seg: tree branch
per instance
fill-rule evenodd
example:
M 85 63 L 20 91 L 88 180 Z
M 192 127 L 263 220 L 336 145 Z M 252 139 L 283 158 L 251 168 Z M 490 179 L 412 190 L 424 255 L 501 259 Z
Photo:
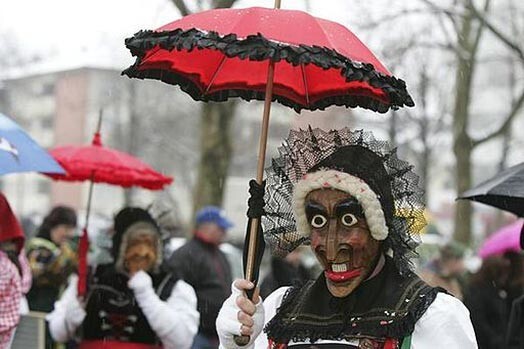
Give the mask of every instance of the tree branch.
M 477 52 L 477 51 L 486 23 L 481 21 L 480 25 L 478 26 L 477 31 L 475 34 L 475 36 L 472 47 L 472 52 Z M 468 0 L 468 6 L 473 15 L 478 12 L 475 8 L 472 0 Z M 484 8 L 483 9 L 483 13 L 486 14 L 488 13 L 490 6 L 490 0 L 485 0 Z
M 359 25 L 359 28 L 366 30 L 373 29 L 380 25 L 382 25 L 388 22 L 395 21 L 402 17 L 415 14 L 426 14 L 437 13 L 437 10 L 429 11 L 426 9 L 404 9 L 392 14 L 387 14 L 371 22 L 369 22 L 363 25 Z
M 234 4 L 237 1 L 235 0 L 215 0 L 214 3 L 214 8 L 231 8 Z
M 186 16 L 192 13 L 190 12 L 184 0 L 171 0 L 171 1 L 176 8 L 178 9 L 182 16 Z
M 433 1 L 429 0 L 420 0 L 421 2 L 443 14 L 449 19 L 452 24 L 454 28 L 454 33 L 459 33 L 458 25 L 455 16 L 457 13 L 451 10 L 442 7 L 434 3 Z M 441 21 L 441 26 L 443 26 L 443 24 Z
M 498 38 L 507 46 L 518 55 L 518 56 L 524 65 L 524 51 L 520 48 L 518 44 L 512 40 L 506 35 L 504 34 L 489 21 L 485 16 L 485 15 L 480 13 L 471 0 L 470 0 L 471 4 L 470 5 L 473 15 L 480 21 Z
M 505 133 L 507 129 L 511 127 L 512 122 L 515 117 L 519 112 L 521 108 L 524 103 L 524 88 L 519 97 L 515 102 L 511 110 L 507 116 L 504 122 L 500 127 L 500 128 L 487 136 L 473 141 L 473 146 L 475 147 L 481 144 L 499 136 Z

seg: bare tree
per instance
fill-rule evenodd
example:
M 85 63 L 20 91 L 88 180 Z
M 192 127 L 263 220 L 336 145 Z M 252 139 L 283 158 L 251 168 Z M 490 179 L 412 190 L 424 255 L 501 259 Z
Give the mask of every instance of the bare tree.
M 201 121 L 200 126 L 201 133 L 200 138 L 200 161 L 198 167 L 197 181 L 195 188 L 193 202 L 194 211 L 205 205 L 211 204 L 220 206 L 222 203 L 226 179 L 232 154 L 231 126 L 233 123 L 236 106 L 235 102 L 228 101 L 223 103 L 211 103 L 203 104 L 200 117 Z M 196 4 L 199 11 L 201 7 L 214 8 L 227 8 L 232 7 L 236 0 L 211 0 L 209 1 L 198 1 Z M 173 4 L 183 16 L 193 13 L 190 6 L 192 2 L 185 0 L 171 0 Z
M 449 35 L 456 60 L 454 104 L 452 111 L 453 121 L 453 149 L 456 161 L 456 189 L 459 194 L 472 187 L 472 154 L 476 147 L 509 132 L 512 122 L 521 109 L 524 99 L 524 88 L 516 97 L 509 111 L 499 119 L 503 120 L 497 129 L 480 138 L 476 138 L 471 135 L 471 126 L 474 122 L 474 116 L 471 110 L 471 106 L 474 94 L 473 81 L 479 69 L 480 42 L 487 29 L 501 42 L 506 45 L 513 54 L 524 63 L 524 54 L 519 45 L 488 21 L 487 17 L 491 11 L 491 0 L 485 0 L 481 11 L 476 7 L 472 0 L 461 0 L 456 8 L 444 8 L 429 0 L 421 0 L 433 10 L 438 10 L 441 16 L 448 20 L 455 32 Z M 470 201 L 459 201 L 456 206 L 454 239 L 468 244 L 471 239 L 471 225 L 472 207 Z
M 369 30 L 393 22 L 397 27 L 400 19 L 405 20 L 409 17 L 426 17 L 431 29 L 430 35 L 424 35 L 424 25 L 417 27 L 417 31 L 411 36 L 402 39 L 411 43 L 412 49 L 425 51 L 425 57 L 419 57 L 415 67 L 432 57 L 431 50 L 438 50 L 443 57 L 453 57 L 451 66 L 454 76 L 454 85 L 443 101 L 447 98 L 452 100 L 451 106 L 444 105 L 439 117 L 451 114 L 452 141 L 456 167 L 455 176 L 455 188 L 459 194 L 472 187 L 472 156 L 475 149 L 482 144 L 497 138 L 508 136 L 513 121 L 520 111 L 524 102 L 524 89 L 519 90 L 522 84 L 508 79 L 512 102 L 509 110 L 497 112 L 498 125 L 480 137 L 471 132 L 479 128 L 479 117 L 472 106 L 477 91 L 474 81 L 488 71 L 481 47 L 484 35 L 491 34 L 490 39 L 498 41 L 507 47 L 512 62 L 519 61 L 524 68 L 524 50 L 514 31 L 507 35 L 507 20 L 497 26 L 492 15 L 499 14 L 502 4 L 498 1 L 499 8 L 492 9 L 491 0 L 455 0 L 446 2 L 431 0 L 419 0 L 419 4 L 409 7 L 406 3 L 392 8 L 390 13 L 377 20 L 366 21 Z M 449 89 L 442 79 L 438 80 L 435 72 L 430 70 L 430 76 L 419 75 L 415 98 L 418 109 L 399 111 L 391 121 L 389 129 L 390 136 L 401 148 L 403 143 L 399 134 L 404 128 L 398 126 L 406 116 L 411 124 L 419 125 L 416 139 L 410 138 L 408 142 L 422 142 L 421 158 L 419 162 L 423 181 L 427 180 L 432 148 L 432 143 L 427 141 L 435 136 L 429 123 L 436 121 L 436 130 L 446 125 L 446 120 L 429 116 L 426 94 L 435 89 L 429 82 L 435 79 L 437 84 Z M 459 201 L 456 206 L 454 238 L 468 244 L 471 238 L 471 223 L 472 207 L 469 201 Z M 514 21 L 522 13 L 513 8 L 510 12 L 510 16 Z M 509 62 L 506 57 L 501 64 L 507 67 Z M 391 60 L 391 50 L 383 54 Z M 412 65 L 409 69 L 414 70 Z

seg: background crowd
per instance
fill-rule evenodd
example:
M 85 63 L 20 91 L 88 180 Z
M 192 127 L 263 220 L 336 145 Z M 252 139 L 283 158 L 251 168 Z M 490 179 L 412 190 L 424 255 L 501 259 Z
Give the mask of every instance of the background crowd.
M 79 306 L 80 317 L 67 335 L 56 328 L 59 312 L 74 312 L 61 298 L 68 298 L 78 279 L 76 275 L 78 262 L 76 253 L 78 237 L 76 212 L 65 205 L 54 207 L 34 230 L 23 232 L 6 199 L 3 195 L 1 205 L 2 220 L 0 228 L 0 266 L 11 273 L 2 273 L 0 299 L 3 311 L 0 317 L 0 338 L 3 345 L 13 340 L 20 316 L 32 311 L 48 313 L 46 348 L 64 347 L 76 348 L 81 339 L 78 335 L 78 328 L 83 323 L 87 307 Z M 457 242 L 450 241 L 439 245 L 418 262 L 418 274 L 431 286 L 440 287 L 464 302 L 470 312 L 480 348 L 504 348 L 510 335 L 522 336 L 520 313 L 511 312 L 513 304 L 522 303 L 524 292 L 524 254 L 510 249 L 478 259 L 470 249 Z M 221 208 L 210 206 L 202 209 L 195 215 L 194 230 L 184 239 L 178 237 L 159 239 L 159 246 L 153 248 L 159 269 L 140 267 L 152 275 L 154 287 L 168 274 L 186 282 L 197 300 L 192 311 L 200 314 L 191 347 L 195 349 L 218 348 L 218 339 L 214 323 L 222 303 L 230 294 L 230 285 L 233 278 L 240 277 L 240 248 L 224 243 L 228 238 L 227 232 L 233 225 Z M 303 282 L 316 277 L 319 271 L 308 248 L 300 248 L 283 258 L 266 255 L 261 276 L 261 296 L 265 297 L 278 288 Z M 115 218 L 113 224 L 99 232 L 112 240 L 114 246 L 110 249 L 95 244 L 90 253 L 90 273 L 96 278 L 107 265 L 118 268 L 123 262 L 128 271 L 127 263 L 118 259 L 119 253 L 127 254 L 129 247 L 121 247 L 124 240 L 130 245 L 125 233 L 131 224 L 142 221 L 151 223 L 161 237 L 162 228 L 146 210 L 125 208 Z M 112 262 L 98 265 L 95 256 L 104 254 L 101 249 L 114 257 Z M 128 210 L 140 210 L 124 219 Z M 84 336 L 89 332 L 84 328 Z

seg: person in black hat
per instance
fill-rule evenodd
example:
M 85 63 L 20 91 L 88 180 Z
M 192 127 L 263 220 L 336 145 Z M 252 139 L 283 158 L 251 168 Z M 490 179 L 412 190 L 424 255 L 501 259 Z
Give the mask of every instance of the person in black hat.
M 196 223 L 194 237 L 183 246 L 174 252 L 167 263 L 168 269 L 175 271 L 195 289 L 198 299 L 198 308 L 201 315 L 199 330 L 192 347 L 194 349 L 205 349 L 218 348 L 218 339 L 215 326 L 216 317 L 223 302 L 231 293 L 230 286 L 232 280 L 230 266 L 226 256 L 219 248 L 229 229 L 233 226 L 232 222 L 227 218 L 222 210 L 215 206 L 207 206 L 196 212 L 195 223 Z
M 244 291 L 253 289 L 254 284 L 246 280 L 236 280 L 233 286 L 233 293 L 224 303 L 216 322 L 222 348 L 239 349 L 238 335 L 250 336 L 246 348 L 325 348 L 432 349 L 436 348 L 457 349 L 476 349 L 476 340 L 467 310 L 461 302 L 441 289 L 431 287 L 417 277 L 410 261 L 417 243 L 413 232 L 418 232 L 425 224 L 420 190 L 411 166 L 398 158 L 385 142 L 375 140 L 371 133 L 346 129 L 328 131 L 317 130 L 293 131 L 280 150 L 280 157 L 274 159 L 267 173 L 265 214 L 262 218 L 265 238 L 275 253 L 283 255 L 303 244 L 309 244 L 323 270 L 317 279 L 298 286 L 280 288 L 262 301 L 255 293 L 253 301 L 246 298 Z
M 198 328 L 199 314 L 196 308 L 196 295 L 192 287 L 173 274 L 167 273 L 161 269 L 162 253 L 159 228 L 148 212 L 140 208 L 126 207 L 115 216 L 112 254 L 115 262 L 108 265 L 98 266 L 89 283 L 86 299 L 78 299 L 77 294 L 77 284 L 78 278 L 74 278 L 60 300 L 55 304 L 55 309 L 47 318 L 52 336 L 59 342 L 64 342 L 74 337 L 78 329 L 80 334 L 80 349 L 103 348 L 115 349 L 132 347 L 138 349 L 166 348 L 181 349 L 189 349 Z

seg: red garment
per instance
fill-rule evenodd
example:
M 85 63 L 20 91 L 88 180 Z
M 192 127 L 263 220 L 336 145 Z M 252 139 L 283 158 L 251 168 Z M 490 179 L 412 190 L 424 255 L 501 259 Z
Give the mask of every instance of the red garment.
M 25 238 L 23 231 L 8 202 L 5 196 L 0 192 L 0 242 L 4 242 L 10 240 L 16 240 L 18 247 L 18 252 L 20 252 L 23 247 Z
M 21 279 L 16 267 L 7 256 L 4 252 L 0 251 L 0 348 L 7 348 L 16 327 L 20 318 L 20 303 L 22 295 L 21 288 Z
M 32 285 L 32 274 L 28 259 L 27 259 L 25 250 L 23 248 L 22 250 L 19 254 L 18 258 L 20 266 L 22 271 L 21 288 L 22 293 L 25 295 L 28 293 Z
M 156 345 L 152 345 L 140 343 L 135 343 L 125 342 L 106 340 L 96 340 L 94 341 L 84 341 L 80 344 L 79 349 L 110 349 L 108 348 L 115 349 L 162 349 L 162 346 Z

